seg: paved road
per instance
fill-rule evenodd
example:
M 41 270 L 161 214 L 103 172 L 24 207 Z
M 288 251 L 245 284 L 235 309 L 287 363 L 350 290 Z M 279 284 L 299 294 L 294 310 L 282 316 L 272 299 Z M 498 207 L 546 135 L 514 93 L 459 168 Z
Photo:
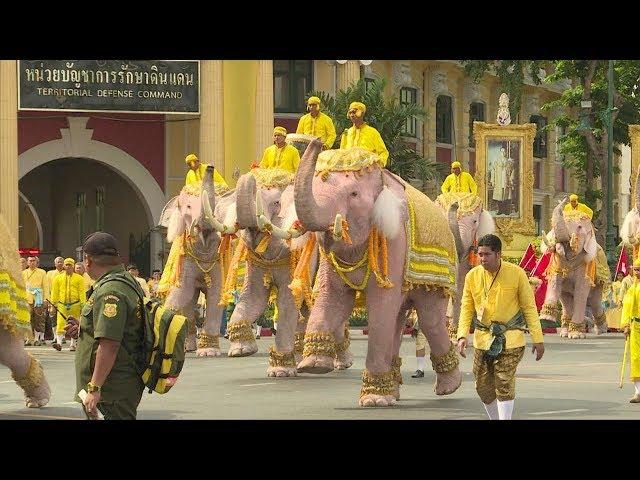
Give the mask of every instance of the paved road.
M 471 355 L 461 361 L 463 384 L 453 395 L 438 398 L 433 392 L 434 372 L 428 371 L 423 379 L 414 379 L 410 376 L 415 369 L 414 344 L 412 338 L 405 335 L 401 349 L 404 384 L 401 390 L 402 399 L 397 406 L 383 409 L 365 409 L 357 406 L 361 375 L 364 364 L 367 337 L 353 329 L 351 348 L 355 358 L 354 365 L 349 370 L 321 375 L 306 374 L 290 379 L 274 379 L 266 377 L 268 347 L 273 344 L 274 337 L 264 337 L 258 341 L 260 351 L 252 357 L 203 359 L 190 354 L 176 387 L 166 395 L 144 394 L 138 415 L 139 419 L 460 419 L 485 419 L 485 413 L 474 389 Z M 518 370 L 517 395 L 514 413 L 514 419 L 640 419 L 640 404 L 627 403 L 633 392 L 633 386 L 627 381 L 623 390 L 618 389 L 619 368 L 624 342 L 622 335 L 613 333 L 580 341 L 569 341 L 554 335 L 545 335 L 546 351 L 543 361 L 535 362 L 529 348 Z M 0 419 L 83 419 L 81 409 L 72 399 L 75 382 L 72 352 L 57 352 L 48 347 L 29 347 L 30 351 L 42 361 L 53 392 L 49 406 L 38 410 L 24 408 L 21 391 L 11 379 L 9 371 L 0 366 Z M 225 350 L 229 343 L 222 339 L 222 346 Z

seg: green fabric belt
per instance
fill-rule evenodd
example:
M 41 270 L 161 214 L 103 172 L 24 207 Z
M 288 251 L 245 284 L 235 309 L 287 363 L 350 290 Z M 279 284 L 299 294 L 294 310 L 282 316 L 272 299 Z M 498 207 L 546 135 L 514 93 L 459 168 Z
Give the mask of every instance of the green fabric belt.
M 523 313 L 520 309 L 513 318 L 506 323 L 493 322 L 488 326 L 476 321 L 474 327 L 482 331 L 489 331 L 493 337 L 489 349 L 484 353 L 484 358 L 487 362 L 493 360 L 502 352 L 505 341 L 505 332 L 509 330 L 519 330 L 526 331 L 526 324 Z

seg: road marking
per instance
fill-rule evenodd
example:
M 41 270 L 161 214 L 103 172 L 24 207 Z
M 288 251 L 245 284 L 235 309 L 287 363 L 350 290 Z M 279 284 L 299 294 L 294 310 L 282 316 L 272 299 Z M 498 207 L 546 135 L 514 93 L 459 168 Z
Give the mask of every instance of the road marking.
M 521 376 L 515 376 L 519 380 L 523 380 L 546 381 L 552 382 L 575 383 L 588 383 L 611 384 L 620 384 L 616 381 L 608 381 L 586 380 L 575 380 L 563 379 L 541 378 Z
M 532 412 L 528 414 L 531 415 L 546 415 L 550 414 L 567 413 L 580 412 L 584 411 L 588 411 L 588 409 L 568 409 L 566 410 L 547 411 L 543 412 Z
M 540 364 L 522 365 L 522 368 L 538 368 L 563 367 L 561 368 L 570 367 L 589 367 L 593 366 L 614 365 L 619 365 L 619 362 L 601 362 L 599 363 L 586 363 L 564 364 Z
M 45 415 L 35 414 L 30 414 L 10 412 L 0 412 L 0 416 L 3 415 L 13 416 L 32 417 L 44 418 L 51 419 L 74 420 L 84 420 L 84 418 L 73 417 L 63 416 Z
M 245 384 L 239 386 L 246 387 L 254 386 L 267 385 L 275 384 L 278 382 L 268 382 L 264 383 L 250 384 Z
M 561 351 L 553 352 L 556 354 L 578 353 L 588 353 L 597 352 L 600 350 L 594 349 L 589 349 L 585 350 L 575 350 Z
M 11 383 L 15 381 L 12 380 L 8 380 L 4 381 L 0 381 L 0 383 Z

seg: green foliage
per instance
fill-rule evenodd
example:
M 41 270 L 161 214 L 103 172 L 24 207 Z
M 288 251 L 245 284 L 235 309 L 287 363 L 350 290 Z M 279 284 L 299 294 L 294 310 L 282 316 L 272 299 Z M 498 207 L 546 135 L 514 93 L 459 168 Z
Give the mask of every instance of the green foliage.
M 520 263 L 521 258 L 519 257 L 512 257 L 503 255 L 502 254 L 501 259 L 506 261 L 517 265 Z
M 517 121 L 522 99 L 522 93 L 525 76 L 525 72 L 528 72 L 535 85 L 540 84 L 543 80 L 540 75 L 540 69 L 546 61 L 540 60 L 461 60 L 466 75 L 472 78 L 475 83 L 480 83 L 485 73 L 492 73 L 499 77 L 500 85 L 500 91 L 508 94 L 510 101 L 509 107 L 512 123 L 518 123 Z
M 353 84 L 346 89 L 338 91 L 335 98 L 324 91 L 316 91 L 309 94 L 317 96 L 321 99 L 323 112 L 332 118 L 337 132 L 337 137 L 333 148 L 339 148 L 342 133 L 353 125 L 347 117 L 348 106 L 355 100 L 366 104 L 365 122 L 378 130 L 389 152 L 389 160 L 386 168 L 408 181 L 412 179 L 418 179 L 424 182 L 431 180 L 442 181 L 444 174 L 443 166 L 420 155 L 407 145 L 404 129 L 408 119 L 413 118 L 422 119 L 426 118 L 426 113 L 418 104 L 401 104 L 396 96 L 384 99 L 384 90 L 387 83 L 385 79 L 378 79 L 365 85 L 364 79 L 360 79 L 357 83 Z
M 267 307 L 260 316 L 257 321 L 258 325 L 265 328 L 273 328 L 273 320 L 275 303 L 272 302 L 267 305 Z

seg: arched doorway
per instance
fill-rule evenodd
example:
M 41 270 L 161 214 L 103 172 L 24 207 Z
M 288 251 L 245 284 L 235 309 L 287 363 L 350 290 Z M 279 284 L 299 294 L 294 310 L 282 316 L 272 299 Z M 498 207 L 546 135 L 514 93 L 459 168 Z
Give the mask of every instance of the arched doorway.
M 108 231 L 116 237 L 124 260 L 129 260 L 129 239 L 132 235 L 136 242 L 144 238 L 152 227 L 144 205 L 136 192 L 122 174 L 100 162 L 84 158 L 61 158 L 38 166 L 20 179 L 19 190 L 30 202 L 31 206 L 41 221 L 41 235 L 39 242 L 43 251 L 59 252 L 63 257 L 75 257 L 76 249 L 80 245 L 87 234 L 98 229 Z M 34 236 L 34 232 L 28 231 L 31 223 L 20 217 L 20 241 L 25 242 Z

